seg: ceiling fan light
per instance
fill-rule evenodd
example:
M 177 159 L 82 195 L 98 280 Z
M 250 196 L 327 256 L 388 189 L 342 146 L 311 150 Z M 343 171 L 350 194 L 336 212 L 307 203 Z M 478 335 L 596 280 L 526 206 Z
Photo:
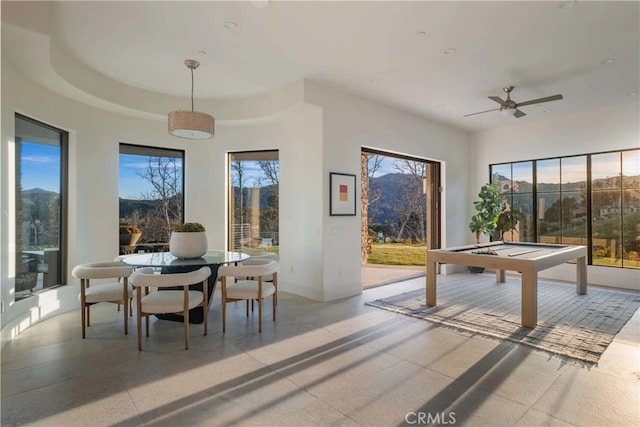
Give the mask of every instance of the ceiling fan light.
M 214 125 L 215 121 L 212 116 L 204 113 L 193 111 L 174 111 L 169 113 L 168 118 L 168 129 L 169 133 L 177 137 L 188 139 L 209 139 L 213 137 L 214 133 Z
M 514 115 L 516 110 L 508 107 L 507 107 L 500 109 L 501 114 L 505 116 L 510 116 Z

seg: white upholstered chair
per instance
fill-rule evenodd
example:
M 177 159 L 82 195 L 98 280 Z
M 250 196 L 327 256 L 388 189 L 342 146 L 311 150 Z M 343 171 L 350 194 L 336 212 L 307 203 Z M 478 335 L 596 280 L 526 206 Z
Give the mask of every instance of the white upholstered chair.
M 261 259 L 274 260 L 279 262 L 280 258 L 278 253 L 267 251 L 245 251 L 244 254 L 249 255 L 249 260 Z M 273 282 L 273 278 L 271 274 L 267 276 L 263 277 L 263 280 Z M 236 277 L 236 280 L 246 280 L 246 277 Z M 276 306 L 277 304 L 277 292 L 274 297 L 276 300 Z M 242 264 L 247 265 L 245 260 Z
M 251 251 L 247 252 L 242 252 L 250 256 L 249 260 L 260 259 L 265 259 L 274 260 L 279 262 L 280 260 L 279 254 L 274 252 L 268 251 Z M 273 275 L 268 275 L 263 277 L 263 281 L 273 282 Z M 273 296 L 274 300 L 274 303 L 277 307 L 277 289 Z M 253 299 L 251 302 L 251 309 L 253 312 Z M 277 282 L 276 285 L 277 288 Z
M 72 271 L 72 275 L 81 280 L 80 298 L 82 325 L 82 337 L 86 338 L 86 327 L 90 325 L 90 306 L 97 303 L 104 302 L 109 302 L 123 305 L 125 334 L 128 334 L 128 326 L 129 306 L 128 302 L 130 299 L 128 279 L 133 271 L 132 267 L 117 261 L 108 261 L 83 264 L 76 266 Z M 100 279 L 111 279 L 106 282 Z M 96 282 L 91 283 L 92 279 Z
M 262 326 L 262 302 L 265 297 L 272 296 L 273 308 L 273 320 L 276 321 L 277 283 L 277 275 L 279 268 L 279 261 L 268 259 L 251 258 L 242 262 L 242 265 L 224 265 L 218 268 L 218 276 L 221 282 L 222 308 L 222 316 L 223 334 L 226 329 L 226 304 L 230 302 L 246 300 L 246 304 L 247 318 L 249 315 L 249 301 L 257 300 L 258 304 L 258 312 L 259 332 L 261 332 Z M 273 281 L 266 281 L 267 278 Z
M 174 313 L 183 316 L 185 343 L 185 349 L 189 349 L 189 310 L 199 306 L 203 306 L 204 335 L 207 335 L 208 298 L 208 280 L 212 273 L 210 267 L 203 267 L 195 271 L 184 273 L 156 274 L 152 268 L 142 268 L 135 271 L 129 279 L 136 290 L 138 341 L 138 349 L 142 351 L 141 332 L 143 315 L 146 319 L 146 336 L 149 337 L 149 316 L 156 314 Z M 202 291 L 189 289 L 189 285 L 203 282 Z M 157 290 L 149 293 L 150 286 L 156 289 L 182 287 L 180 290 L 172 289 Z

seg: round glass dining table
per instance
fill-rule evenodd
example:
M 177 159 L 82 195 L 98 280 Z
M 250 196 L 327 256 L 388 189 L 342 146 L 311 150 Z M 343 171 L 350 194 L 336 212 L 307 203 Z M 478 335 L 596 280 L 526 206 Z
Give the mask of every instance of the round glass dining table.
M 210 302 L 213 296 L 217 279 L 217 270 L 220 265 L 240 262 L 249 258 L 249 255 L 239 252 L 232 252 L 217 250 L 209 250 L 206 254 L 198 258 L 180 258 L 176 257 L 169 252 L 160 252 L 142 253 L 123 256 L 121 259 L 123 263 L 136 267 L 151 267 L 160 269 L 161 274 L 183 273 L 193 271 L 205 266 L 210 266 L 212 273 L 208 280 L 208 293 Z M 189 323 L 201 323 L 203 320 L 203 314 L 202 307 L 197 307 L 189 311 Z M 183 321 L 183 316 L 171 313 L 156 315 L 159 319 L 178 321 Z M 203 283 L 190 285 L 190 289 L 203 291 Z

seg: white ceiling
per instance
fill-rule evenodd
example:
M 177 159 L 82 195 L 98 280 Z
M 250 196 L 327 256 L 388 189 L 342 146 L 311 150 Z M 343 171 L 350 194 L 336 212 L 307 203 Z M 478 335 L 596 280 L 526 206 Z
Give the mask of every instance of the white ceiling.
M 195 100 L 240 98 L 269 93 L 301 79 L 308 79 L 471 131 L 625 103 L 638 103 L 640 80 L 640 2 L 580 1 L 567 8 L 562 1 L 505 2 L 459 1 L 256 1 L 20 2 L 2 1 L 2 53 L 26 73 L 52 89 L 78 99 L 86 82 L 56 78 L 53 67 L 46 65 L 53 45 L 63 48 L 85 66 L 122 84 L 122 90 L 133 87 L 157 93 L 188 98 L 191 86 L 190 73 L 183 63 L 189 57 L 202 62 L 195 72 Z M 518 102 L 562 93 L 564 100 L 521 108 L 528 116 L 518 119 L 493 112 L 465 118 L 461 116 L 498 107 L 488 96 L 503 96 L 502 87 L 514 84 L 513 99 Z M 101 98 L 94 93 L 82 100 L 101 107 Z

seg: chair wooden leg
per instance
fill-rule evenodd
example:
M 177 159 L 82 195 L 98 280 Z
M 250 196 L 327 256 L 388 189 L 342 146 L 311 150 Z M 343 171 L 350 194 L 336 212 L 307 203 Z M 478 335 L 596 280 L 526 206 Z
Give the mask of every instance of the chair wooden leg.
M 246 300 L 246 317 L 249 317 L 249 300 Z
M 274 293 L 272 298 L 273 312 L 273 321 L 276 321 L 276 313 L 277 299 L 276 297 L 277 293 Z

